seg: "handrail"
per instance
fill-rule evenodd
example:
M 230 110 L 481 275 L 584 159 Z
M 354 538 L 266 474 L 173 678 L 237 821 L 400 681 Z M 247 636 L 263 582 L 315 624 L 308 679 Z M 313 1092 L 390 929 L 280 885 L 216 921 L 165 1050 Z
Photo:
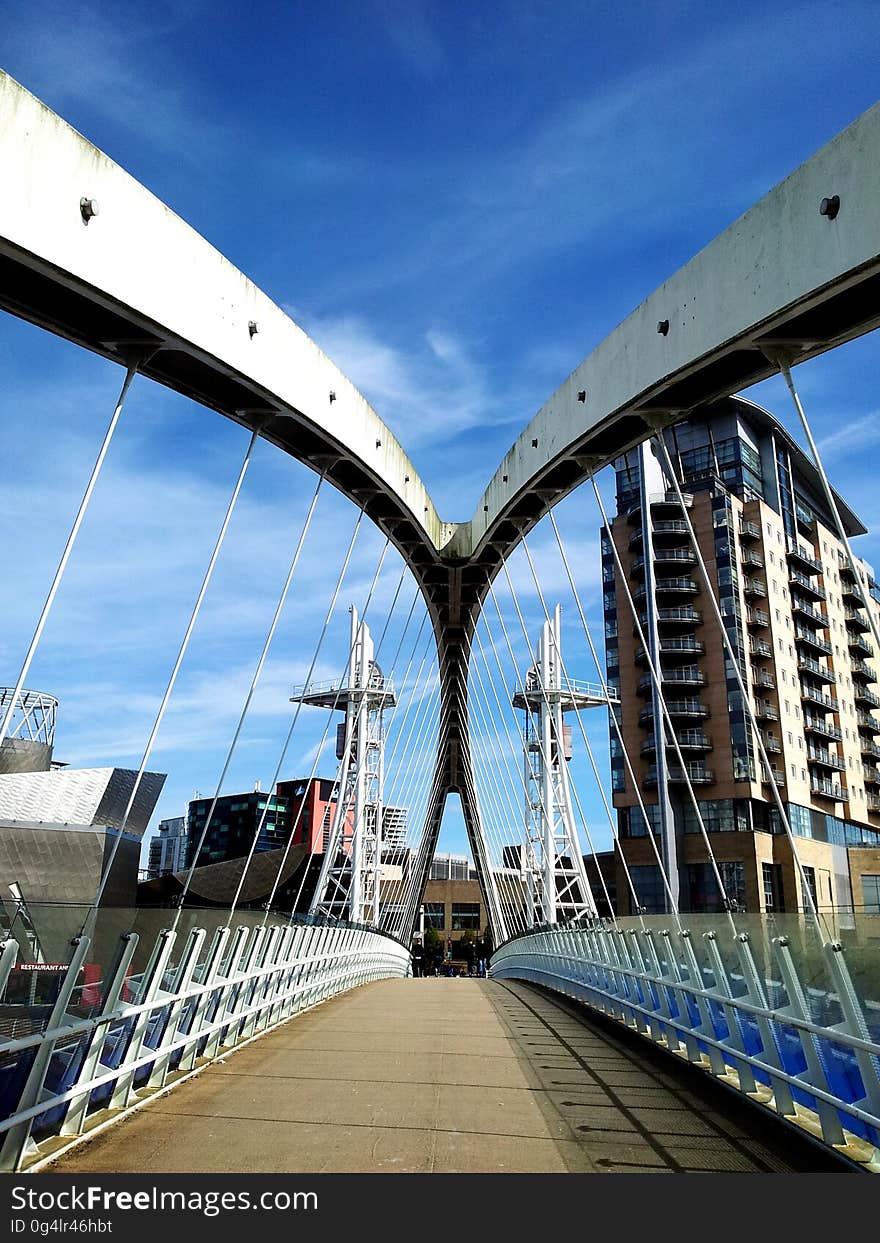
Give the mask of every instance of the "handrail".
M 807 990 L 787 936 L 773 936 L 769 945 L 780 979 L 774 982 L 759 975 L 747 932 L 737 932 L 726 952 L 739 967 L 732 972 L 721 951 L 723 932 L 707 931 L 699 939 L 686 929 L 663 929 L 664 947 L 661 952 L 652 929 L 612 927 L 593 921 L 588 927 L 548 927 L 512 937 L 492 955 L 491 977 L 532 980 L 594 1007 L 648 1039 L 744 1093 L 758 1107 L 767 1107 L 867 1168 L 880 1169 L 880 1043 L 872 1039 L 840 945 L 834 941 L 818 945 L 833 991 L 825 994 L 844 1017 L 830 1025 L 815 1022 L 806 1007 Z M 855 1063 L 856 1074 L 830 1079 L 821 1042 L 828 1042 Z M 807 1069 L 800 1071 L 785 1059 L 782 1041 L 787 1031 L 800 1047 Z M 788 1004 L 771 1006 L 764 1000 L 768 985 L 782 986 Z M 745 1044 L 744 1017 L 754 1021 L 754 1046 Z M 815 1107 L 802 1103 L 804 1091 Z M 699 944 L 705 947 L 701 962 L 697 954 Z M 707 972 L 714 983 L 706 987 Z

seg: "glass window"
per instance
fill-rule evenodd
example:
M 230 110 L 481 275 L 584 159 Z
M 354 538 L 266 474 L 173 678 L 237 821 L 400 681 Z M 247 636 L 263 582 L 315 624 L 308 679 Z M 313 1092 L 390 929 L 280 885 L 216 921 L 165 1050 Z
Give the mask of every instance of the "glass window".
M 717 912 L 724 909 L 721 895 L 713 868 L 710 863 L 689 864 L 687 868 L 690 896 L 690 908 L 692 912 Z M 745 910 L 745 870 L 744 863 L 740 861 L 724 861 L 718 863 L 718 868 L 727 898 L 733 909 Z
M 803 872 L 805 881 L 814 905 L 818 905 L 818 901 L 816 883 L 815 868 L 804 865 Z M 804 907 L 806 910 L 807 904 L 805 899 Z
M 872 874 L 863 874 L 861 878 L 864 909 L 865 914 L 880 914 L 880 875 Z
M 480 930 L 480 908 L 479 903 L 452 903 L 452 931 L 474 930 Z
M 425 928 L 433 928 L 439 930 L 445 930 L 445 904 L 442 902 L 426 902 L 424 905 L 424 924 Z
M 784 911 L 782 900 L 781 869 L 778 864 L 763 862 L 762 867 L 763 899 L 766 913 L 780 913 Z
M 660 870 L 656 865 L 637 865 L 629 868 L 634 890 L 640 904 L 646 913 L 653 914 L 663 913 L 665 909 L 665 891 Z

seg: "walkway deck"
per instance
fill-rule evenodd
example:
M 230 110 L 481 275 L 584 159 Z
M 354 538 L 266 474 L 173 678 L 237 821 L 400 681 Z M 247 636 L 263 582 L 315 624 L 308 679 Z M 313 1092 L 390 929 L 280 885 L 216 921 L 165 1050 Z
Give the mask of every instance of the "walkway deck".
M 59 1172 L 675 1172 L 698 1171 L 749 1172 L 835 1169 L 832 1159 L 692 1070 L 600 1020 L 584 1022 L 573 1009 L 524 984 L 461 978 L 382 981 L 336 998 L 236 1052 L 60 1158 L 49 1169 Z

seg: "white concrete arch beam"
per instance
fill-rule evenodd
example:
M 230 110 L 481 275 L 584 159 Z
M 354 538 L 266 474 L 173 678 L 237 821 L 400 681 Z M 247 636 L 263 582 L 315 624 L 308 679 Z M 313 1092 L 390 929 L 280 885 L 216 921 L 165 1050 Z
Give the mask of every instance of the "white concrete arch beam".
M 872 107 L 764 197 L 646 299 L 574 371 L 529 423 L 496 470 L 470 523 L 459 527 L 444 554 L 483 561 L 491 572 L 512 546 L 553 504 L 584 479 L 586 468 L 605 464 L 650 433 L 653 419 L 672 421 L 682 412 L 737 392 L 777 370 L 762 351 L 775 346 L 790 349 L 798 362 L 874 329 L 880 322 L 880 104 Z
M 268 411 L 265 437 L 317 469 L 333 461 L 329 479 L 358 502 L 368 497 L 368 512 L 407 555 L 429 562 L 448 541 L 455 526 L 441 521 L 419 475 L 396 438 L 350 381 L 279 307 L 168 207 L 9 76 L 0 75 L 0 307 L 120 363 L 138 349 L 155 350 L 142 364 L 142 373 L 248 426 Z

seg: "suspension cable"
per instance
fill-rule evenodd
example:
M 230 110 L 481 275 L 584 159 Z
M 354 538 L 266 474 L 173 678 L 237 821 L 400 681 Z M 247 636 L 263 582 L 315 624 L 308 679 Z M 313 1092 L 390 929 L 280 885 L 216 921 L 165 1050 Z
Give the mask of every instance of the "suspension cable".
M 817 927 L 820 927 L 817 905 L 810 887 L 806 881 L 806 876 L 791 826 L 772 770 L 764 743 L 739 666 L 738 658 L 734 649 L 713 591 L 706 564 L 695 533 L 665 442 L 661 436 L 655 436 L 654 441 L 662 456 L 663 463 L 670 478 L 688 530 L 688 534 L 705 584 L 711 610 L 719 628 L 725 652 L 732 669 L 743 705 L 756 740 L 759 752 L 782 824 L 790 845 L 803 890 L 808 899 L 808 905 Z
M 414 907 L 415 890 L 421 871 L 418 863 L 425 846 L 428 821 L 433 800 L 439 787 L 440 772 L 435 753 L 433 769 L 426 764 L 420 783 L 419 813 L 413 820 L 421 825 L 416 840 L 418 849 L 410 851 L 407 862 L 407 876 L 397 883 L 397 892 L 390 890 L 390 896 L 396 900 L 400 908 L 398 924 L 401 937 L 406 933 L 408 914 Z M 450 702 L 443 703 L 446 683 L 441 675 L 440 684 L 440 701 L 443 706 L 437 721 L 437 736 L 440 736 L 449 718 Z M 426 782 L 428 786 L 427 796 L 422 804 L 422 789 Z M 409 922 L 410 930 L 414 922 L 414 915 Z
M 531 645 L 524 619 L 509 571 L 505 562 L 503 568 L 508 588 L 520 625 L 530 659 L 535 665 L 537 661 L 536 653 Z M 567 771 L 562 768 L 562 779 L 565 787 L 573 793 L 579 816 L 585 830 L 590 848 L 595 857 L 595 852 L 586 817 L 582 808 L 577 788 L 574 784 L 567 781 Z M 575 845 L 582 875 L 577 878 L 581 884 L 589 886 L 576 826 L 572 823 L 575 834 Z M 546 619 L 550 621 L 540 584 L 538 584 L 538 593 Z M 550 713 L 550 704 L 546 689 L 542 684 L 542 693 L 546 709 Z M 556 656 L 559 661 L 561 674 L 565 677 L 561 653 L 557 648 Z M 590 890 L 588 899 L 595 908 L 595 901 Z M 568 885 L 568 892 L 572 891 L 573 885 Z M 597 915 L 594 908 L 592 915 Z M 557 744 L 561 746 L 561 738 Z
M 518 673 L 512 647 L 493 585 L 489 585 L 489 592 L 494 604 L 515 671 L 517 685 L 522 690 L 526 711 L 533 721 L 538 720 L 537 715 L 528 702 L 524 681 Z M 587 879 L 579 842 L 576 838 L 572 844 L 575 849 L 575 855 L 580 864 L 581 877 L 576 874 L 571 883 L 564 888 L 560 896 L 573 895 L 574 889 L 574 879 L 578 880 L 582 888 L 586 888 L 583 898 L 583 904 L 594 908 L 589 914 L 595 915 L 595 903 Z M 501 564 L 508 588 L 523 634 L 529 660 L 533 665 L 535 661 L 528 635 L 528 631 L 517 600 L 506 563 Z M 536 736 L 543 764 L 549 769 L 553 758 L 548 755 L 540 729 L 536 729 Z M 552 819 L 552 808 L 546 808 L 542 791 L 541 804 L 545 821 L 549 823 Z M 541 691 L 546 709 L 550 713 L 550 706 L 546 688 L 542 686 Z M 579 871 L 573 860 L 573 871 Z
M 697 821 L 731 929 L 735 933 L 735 927 L 726 890 L 704 822 L 666 702 L 661 679 L 651 653 L 635 604 L 603 503 L 593 473 L 589 476 L 604 525 L 608 533 L 619 580 L 623 588 L 652 679 L 655 686 L 664 724 L 681 770 L 684 781 Z
M 6 739 L 11 720 L 29 672 L 32 662 L 84 518 L 125 403 L 126 396 L 143 357 L 127 367 L 123 384 L 77 512 L 23 661 L 15 687 L 0 726 L 0 747 Z
M 521 750 L 521 742 L 516 733 L 511 734 L 506 727 L 506 714 L 502 706 L 479 633 L 474 631 L 480 656 L 486 669 L 488 681 L 496 704 L 498 715 L 504 726 L 504 737 L 506 745 L 499 748 L 504 761 L 509 780 L 513 785 L 510 761 L 506 749 L 516 742 Z M 476 676 L 489 716 L 484 715 L 484 720 L 492 721 L 493 712 L 475 654 L 471 667 Z M 537 865 L 532 842 L 526 833 L 523 820 L 522 831 L 522 845 L 526 852 L 530 868 L 535 869 Z M 517 772 L 523 793 L 524 803 L 529 802 L 529 793 L 524 773 L 518 764 Z M 519 892 L 520 902 L 519 915 L 523 929 L 527 923 L 524 902 L 524 892 Z M 511 790 L 512 819 L 514 824 L 521 818 L 516 810 L 515 797 Z M 508 886 L 508 898 L 515 887 L 511 878 L 505 876 Z M 502 872 L 504 869 L 504 843 L 503 842 L 500 857 Z M 479 698 L 475 693 L 473 698 L 475 703 L 480 704 Z M 508 703 L 507 709 L 513 713 L 512 704 Z M 520 880 L 522 880 L 522 863 L 520 869 Z
M 111 850 L 94 899 L 86 920 L 96 914 L 108 880 L 130 815 L 140 788 L 141 782 L 170 699 L 205 597 L 221 549 L 227 532 L 260 431 L 258 426 L 252 433 L 198 594 L 184 635 L 158 710 Z
M 243 887 L 248 870 L 267 816 L 270 804 L 304 704 L 301 698 L 297 704 L 267 795 L 265 804 L 254 833 L 250 848 L 227 918 L 226 926 L 229 926 Z M 304 687 L 309 685 L 333 616 L 342 585 L 355 545 L 365 510 L 360 508 L 343 564 L 341 568 L 305 681 Z M 386 539 L 368 594 L 368 603 L 371 598 L 383 564 L 390 540 Z
M 305 795 L 301 801 L 291 828 L 273 885 L 266 905 L 265 924 L 272 906 L 286 861 L 291 847 L 294 842 L 305 810 L 306 800 Z M 315 777 L 324 749 L 333 719 L 332 712 L 328 712 L 325 725 L 321 739 L 317 747 L 311 771 L 305 785 L 306 793 Z M 407 632 L 419 594 L 417 589 L 390 668 L 389 677 L 393 677 L 393 672 Z M 306 858 L 296 896 L 291 908 L 291 921 L 298 906 L 309 870 L 309 859 Z M 342 677 L 343 681 L 348 677 L 351 661 L 350 647 Z M 377 660 L 387 629 L 387 622 L 376 650 Z M 366 616 L 370 601 L 368 597 L 362 616 Z
M 839 507 L 832 491 L 822 460 L 803 406 L 792 378 L 789 362 L 782 355 L 777 355 L 775 359 L 785 380 L 800 418 L 820 479 L 825 497 L 839 538 L 844 547 L 849 568 L 860 588 L 864 599 L 866 616 L 878 651 L 880 651 L 880 628 L 869 602 L 872 598 L 861 567 L 855 557 L 841 518 Z
M 582 717 L 561 652 L 557 651 L 561 674 L 572 698 L 575 714 L 585 746 L 592 771 L 608 820 L 613 839 L 616 843 L 616 831 L 614 821 L 588 738 Z M 521 542 L 547 623 L 551 620 L 537 571 L 527 543 L 525 535 L 523 535 Z M 604 877 L 599 866 L 588 823 L 581 810 L 582 820 L 590 848 L 596 862 L 596 868 L 611 915 L 612 920 L 616 923 L 616 916 L 610 898 Z M 576 794 L 576 786 L 572 782 L 572 786 Z
M 512 666 L 514 690 L 520 690 L 526 703 L 526 711 L 530 718 L 534 718 L 534 711 L 529 707 L 519 667 L 496 595 L 490 584 L 489 593 L 496 611 Z M 514 714 L 512 699 L 509 694 L 488 612 L 484 610 L 482 618 L 486 629 L 487 638 L 497 667 L 502 689 L 509 701 L 506 708 L 507 712 Z M 525 847 L 531 876 L 536 874 L 539 870 L 533 842 L 524 823 L 523 828 L 523 843 Z M 486 666 L 497 707 L 502 719 L 506 719 L 506 712 L 501 706 L 494 679 L 480 641 L 477 634 L 478 644 Z M 538 807 L 544 817 L 548 816 L 544 800 L 543 787 L 537 787 Z M 523 775 L 524 789 L 526 793 L 526 802 L 530 800 Z M 543 742 L 539 741 L 539 748 L 544 755 Z M 516 727 L 515 733 L 519 735 L 519 728 L 514 715 Z
M 548 515 L 556 539 L 557 545 L 568 580 L 603 694 L 608 704 L 608 717 L 617 738 L 627 773 L 638 803 L 661 875 L 665 877 L 665 871 L 651 827 L 643 797 L 624 738 L 620 722 L 612 708 L 606 676 L 598 655 L 576 583 L 553 511 L 549 510 Z M 634 901 L 634 908 L 638 914 L 643 914 L 643 906 L 637 896 L 622 846 L 616 833 L 623 865 Z M 677 904 L 672 901 L 673 911 L 678 927 L 681 928 Z M 665 890 L 670 894 L 668 883 Z
M 491 764 L 487 765 L 488 776 L 495 789 L 496 807 L 503 811 L 505 803 L 512 826 L 516 823 L 521 810 L 518 806 L 514 780 L 510 760 L 507 753 L 511 743 L 511 737 L 505 728 L 503 735 L 499 734 L 498 723 L 493 721 L 485 686 L 476 659 L 474 652 L 470 670 L 474 676 L 473 693 L 468 695 L 468 703 L 474 707 L 474 726 L 478 731 L 482 725 L 481 738 L 488 753 L 493 750 L 503 763 L 508 782 L 501 781 L 501 773 Z M 524 777 L 518 766 L 518 771 L 524 795 L 528 796 Z M 477 693 L 478 686 L 483 698 Z
M 490 922 L 495 934 L 503 939 L 507 938 L 508 923 L 522 923 L 522 893 L 518 904 L 514 899 L 514 887 L 510 884 L 503 884 L 503 853 L 502 822 L 497 819 L 499 809 L 490 796 L 484 805 L 492 807 L 492 816 L 485 814 L 477 785 L 477 767 L 469 757 L 469 761 L 463 768 L 464 784 L 473 809 L 474 835 L 479 848 L 474 850 L 475 862 L 482 872 Z M 471 728 L 464 698 L 464 690 L 460 682 L 456 687 L 460 716 Z M 493 837 L 501 866 L 498 870 L 493 864 L 490 849 Z M 505 911 L 505 895 L 507 900 L 507 915 Z
M 484 743 L 488 751 L 492 749 L 492 738 L 494 730 L 495 751 L 503 761 L 509 784 L 505 784 L 491 764 L 487 766 L 489 777 L 495 788 L 495 810 L 503 815 L 503 805 L 506 801 L 511 826 L 515 825 L 520 818 L 521 812 L 517 805 L 510 761 L 507 753 L 511 743 L 511 736 L 505 727 L 503 733 L 503 742 L 498 732 L 497 723 L 493 723 L 491 707 L 476 657 L 476 653 L 472 651 L 470 666 L 482 695 L 482 701 L 475 686 L 467 701 L 475 707 L 474 720 L 475 732 Z M 508 905 L 516 916 L 516 920 L 524 929 L 526 921 L 522 900 L 524 895 L 520 892 L 520 904 L 515 904 L 510 900 L 515 887 L 505 872 L 504 850 L 514 832 L 512 827 L 506 844 L 496 829 L 495 838 L 496 849 L 500 844 L 499 863 L 502 874 L 498 879 L 496 887 L 500 887 L 503 879 L 507 891 Z M 517 767 L 524 798 L 528 800 L 528 792 L 523 772 Z M 483 660 L 489 674 L 489 667 L 483 654 Z M 531 846 L 525 843 L 526 851 Z
M 326 468 L 320 475 L 295 547 L 294 555 L 289 568 L 270 624 L 249 685 L 229 747 L 216 784 L 215 790 L 197 850 L 190 867 L 172 925 L 172 931 L 177 928 L 194 866 L 211 822 L 248 713 L 268 655 L 298 564 L 326 475 Z

